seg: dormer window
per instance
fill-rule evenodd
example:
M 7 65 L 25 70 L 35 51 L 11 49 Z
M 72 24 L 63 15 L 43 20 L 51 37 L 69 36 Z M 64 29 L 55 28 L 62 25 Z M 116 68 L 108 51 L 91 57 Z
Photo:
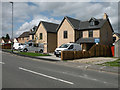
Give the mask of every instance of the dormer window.
M 95 22 L 92 20 L 90 23 L 91 26 L 95 25 Z
M 92 18 L 89 20 L 90 26 L 98 25 L 99 23 L 99 21 L 97 19 L 93 18 Z

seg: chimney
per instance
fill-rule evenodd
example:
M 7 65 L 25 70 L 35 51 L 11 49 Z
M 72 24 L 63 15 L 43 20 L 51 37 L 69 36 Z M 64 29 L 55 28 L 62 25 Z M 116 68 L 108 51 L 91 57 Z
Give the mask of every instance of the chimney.
M 108 19 L 108 16 L 105 12 L 103 18 L 104 19 Z

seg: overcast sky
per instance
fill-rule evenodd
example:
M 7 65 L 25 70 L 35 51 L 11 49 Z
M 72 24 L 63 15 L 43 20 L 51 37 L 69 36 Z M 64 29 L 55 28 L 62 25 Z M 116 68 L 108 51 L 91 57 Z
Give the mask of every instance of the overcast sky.
M 18 37 L 21 33 L 25 31 L 29 31 L 33 26 L 38 25 L 41 20 L 46 21 L 52 22 L 55 23 L 60 23 L 64 17 L 64 16 L 68 16 L 81 20 L 88 20 L 92 17 L 99 18 L 103 18 L 104 13 L 107 13 L 109 17 L 111 23 L 116 33 L 118 29 L 118 3 L 116 2 L 14 2 L 14 37 Z M 6 35 L 6 33 L 9 33 L 11 36 L 11 28 L 12 10 L 11 4 L 8 2 L 2 2 L 2 35 Z

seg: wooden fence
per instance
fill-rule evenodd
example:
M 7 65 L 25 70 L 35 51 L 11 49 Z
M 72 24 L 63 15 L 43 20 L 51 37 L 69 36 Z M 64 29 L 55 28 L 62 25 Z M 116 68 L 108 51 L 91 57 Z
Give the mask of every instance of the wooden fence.
M 0 48 L 5 49 L 11 49 L 11 44 L 3 44 L 5 45 L 0 45 Z
M 61 54 L 61 60 L 70 60 L 84 58 L 94 57 L 105 56 L 112 56 L 110 46 L 100 45 L 101 44 L 95 45 L 97 44 L 93 45 L 91 49 L 88 51 L 62 51 Z

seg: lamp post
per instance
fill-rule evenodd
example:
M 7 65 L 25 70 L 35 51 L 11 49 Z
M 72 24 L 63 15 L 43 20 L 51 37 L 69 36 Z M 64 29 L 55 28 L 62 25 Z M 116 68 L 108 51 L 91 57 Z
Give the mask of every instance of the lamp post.
M 12 37 L 11 42 L 12 40 L 11 44 L 11 48 L 13 53 L 13 2 L 9 2 L 12 4 L 12 32 L 11 39 Z

